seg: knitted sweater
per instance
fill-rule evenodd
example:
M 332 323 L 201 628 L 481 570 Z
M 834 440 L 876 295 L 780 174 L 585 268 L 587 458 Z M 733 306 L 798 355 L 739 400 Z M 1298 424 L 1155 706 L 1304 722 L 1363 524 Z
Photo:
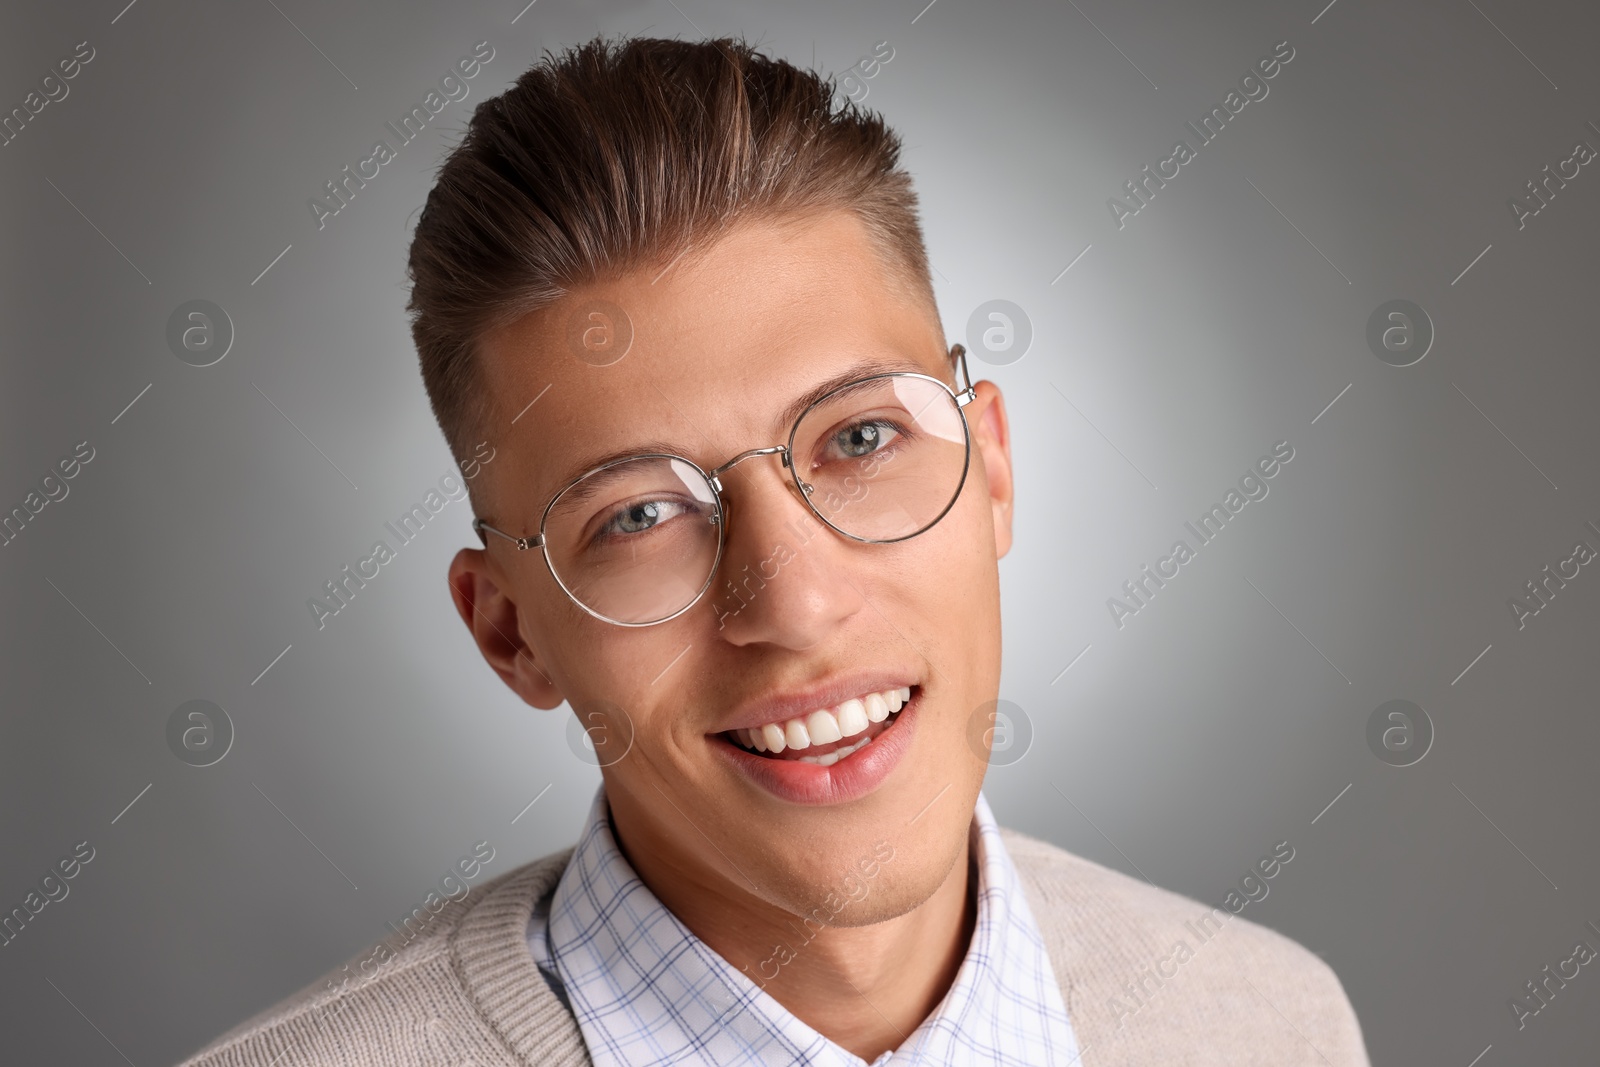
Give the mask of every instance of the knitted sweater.
M 1368 1063 L 1357 1019 L 1336 976 L 1323 961 L 1294 942 L 1257 924 L 1134 879 L 1012 830 L 1001 831 L 1049 954 L 1086 1067 L 1225 1065 L 1229 1067 L 1365 1067 Z M 508 872 L 446 907 L 422 934 L 367 975 L 331 989 L 322 979 L 227 1033 L 180 1067 L 587 1067 L 590 1063 L 576 1019 L 539 974 L 527 947 L 526 932 L 534 901 L 552 894 L 571 854 L 570 848 Z

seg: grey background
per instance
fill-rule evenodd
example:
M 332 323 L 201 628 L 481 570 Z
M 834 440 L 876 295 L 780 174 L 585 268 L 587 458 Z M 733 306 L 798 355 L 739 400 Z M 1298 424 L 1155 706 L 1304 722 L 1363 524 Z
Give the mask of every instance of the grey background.
M 1520 632 L 1506 601 L 1600 522 L 1593 311 L 1600 172 L 1591 164 L 1520 231 L 1506 201 L 1600 122 L 1593 6 L 1492 0 L 1079 4 L 670 2 L 391 4 L 109 2 L 12 5 L 0 16 L 0 108 L 9 111 L 81 39 L 98 54 L 0 157 L 4 371 L 0 393 L 0 507 L 8 511 L 81 439 L 97 456 L 1 555 L 1 907 L 8 911 L 80 839 L 97 855 L 0 956 L 0 1038 L 7 1062 L 170 1063 L 384 935 L 478 839 L 495 846 L 490 876 L 570 842 L 599 780 L 564 744 L 564 715 L 525 708 L 486 669 L 447 601 L 446 561 L 471 538 L 466 504 L 454 503 L 321 632 L 304 603 L 452 467 L 426 404 L 404 320 L 404 253 L 434 168 L 471 113 L 541 54 L 606 31 L 691 37 L 740 32 L 775 54 L 841 74 L 885 40 L 895 49 L 864 99 L 904 133 L 950 339 L 983 300 L 1014 300 L 1032 320 L 1032 350 L 1010 366 L 972 365 L 1007 391 L 1018 478 L 1017 546 L 1002 564 L 1006 657 L 1001 696 L 1026 710 L 1035 740 L 1024 760 L 992 769 L 985 790 L 1002 822 L 1213 904 L 1279 839 L 1297 855 L 1245 915 L 1300 940 L 1335 967 L 1360 1015 L 1375 1063 L 1587 1063 L 1600 1032 L 1600 980 L 1587 969 L 1519 1033 L 1506 1002 L 1600 920 L 1594 772 L 1600 569 L 1590 565 Z M 480 77 L 320 232 L 305 204 L 482 39 L 496 50 Z M 1296 458 L 1123 629 L 1105 604 L 1280 439 Z M 1284 38 L 1298 53 L 1212 144 L 1120 231 L 1105 205 Z M 1395 297 L 1427 309 L 1438 338 L 1416 366 L 1389 367 L 1365 346 L 1367 315 Z M 167 315 L 191 298 L 224 306 L 238 338 L 216 366 L 189 367 L 165 346 Z M 167 750 L 166 718 L 192 698 L 224 706 L 237 733 L 226 759 L 197 769 Z M 1392 698 L 1422 705 L 1437 735 L 1423 762 L 1396 769 L 1367 749 L 1366 718 Z

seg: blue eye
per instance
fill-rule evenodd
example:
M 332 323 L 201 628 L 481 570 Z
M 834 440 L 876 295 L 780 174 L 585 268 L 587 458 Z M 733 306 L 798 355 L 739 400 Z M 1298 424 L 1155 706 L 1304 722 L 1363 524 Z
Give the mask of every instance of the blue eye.
M 842 429 L 833 436 L 831 443 L 847 458 L 861 458 L 881 449 L 900 434 L 893 424 L 883 420 L 873 420 L 855 424 Z
M 617 532 L 625 535 L 639 533 L 659 525 L 683 511 L 682 506 L 669 501 L 659 500 L 637 502 L 621 510 L 603 527 L 603 532 Z
M 637 501 L 618 508 L 598 526 L 591 543 L 596 548 L 609 541 L 615 542 L 644 534 L 689 512 L 700 510 L 691 505 L 669 499 L 656 498 Z
M 635 533 L 656 525 L 662 518 L 662 508 L 659 502 L 648 502 L 633 506 L 613 520 L 613 527 L 624 533 Z

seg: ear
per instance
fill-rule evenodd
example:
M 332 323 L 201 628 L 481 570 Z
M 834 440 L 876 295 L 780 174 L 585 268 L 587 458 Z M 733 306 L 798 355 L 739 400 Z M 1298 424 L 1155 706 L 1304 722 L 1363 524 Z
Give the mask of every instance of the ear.
M 976 398 L 966 409 L 985 472 L 992 509 L 997 559 L 1006 556 L 1012 542 L 1012 518 L 1014 487 L 1008 422 L 1000 389 L 992 382 L 984 380 L 974 384 Z
M 484 549 L 461 549 L 451 563 L 448 577 L 453 602 L 486 661 L 503 681 L 529 705 L 546 710 L 559 706 L 565 697 L 540 666 L 520 627 L 519 608 Z

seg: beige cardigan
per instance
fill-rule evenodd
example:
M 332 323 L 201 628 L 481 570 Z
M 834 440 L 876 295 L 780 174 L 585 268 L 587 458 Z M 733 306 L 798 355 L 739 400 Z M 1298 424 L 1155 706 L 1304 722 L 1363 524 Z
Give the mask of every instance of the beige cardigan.
M 1086 1067 L 1210 1065 L 1233 1067 L 1364 1067 L 1368 1064 L 1357 1019 L 1336 976 L 1322 960 L 1283 936 L 1229 913 L 1157 888 L 1013 831 L 1001 832 L 1041 931 Z M 468 1067 L 576 1067 L 590 1063 L 576 1020 L 538 973 L 524 939 L 534 900 L 552 892 L 571 855 L 570 848 L 507 873 L 447 906 L 422 934 L 361 980 L 331 990 L 322 980 L 228 1032 L 181 1067 Z

